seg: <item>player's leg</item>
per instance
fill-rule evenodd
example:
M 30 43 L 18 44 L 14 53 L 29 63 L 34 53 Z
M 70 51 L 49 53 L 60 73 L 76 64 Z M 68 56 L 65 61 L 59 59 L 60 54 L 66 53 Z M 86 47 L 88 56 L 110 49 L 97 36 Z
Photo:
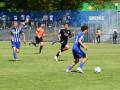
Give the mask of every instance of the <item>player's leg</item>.
M 57 62 L 59 56 L 60 56 L 62 52 L 68 50 L 69 49 L 69 45 L 66 43 L 61 43 L 61 48 L 57 53 L 54 58 Z
M 58 61 L 58 57 L 61 55 L 61 51 L 60 49 L 54 57 L 55 60 Z
M 97 43 L 99 43 L 99 36 L 96 37 Z
M 15 61 L 17 59 L 16 48 L 16 43 L 15 42 L 11 42 L 12 47 L 13 51 L 13 57 Z
M 36 48 L 36 44 L 39 43 L 39 38 L 35 36 L 35 42 L 32 41 L 28 44 L 31 44 L 35 46 Z
M 78 58 L 77 54 L 75 50 L 72 50 L 74 58 L 74 60 L 71 65 L 67 67 L 66 72 L 71 72 L 72 68 L 79 62 L 79 56 Z
M 16 53 L 19 53 L 20 51 L 20 42 L 16 43 Z
M 41 42 L 40 45 L 39 50 L 39 54 L 40 54 L 43 48 L 43 42 Z
M 96 37 L 97 43 L 100 43 L 100 36 L 98 36 Z
M 62 49 L 66 46 L 62 43 L 61 44 L 61 48 L 57 53 L 54 58 L 57 62 L 58 58 L 61 54 Z
M 113 37 L 113 45 L 114 43 L 114 35 Z
M 61 43 L 61 48 L 57 54 L 57 56 L 61 55 L 61 53 L 69 49 L 70 48 L 68 44 L 67 43 L 63 43 L 62 45 Z
M 117 44 L 117 37 L 115 35 L 115 44 Z
M 115 35 L 113 38 L 113 44 L 115 44 L 116 40 L 115 39 Z
M 16 42 L 15 49 L 15 55 L 16 53 L 15 57 L 16 56 L 15 60 L 18 60 L 17 55 L 18 52 L 19 54 L 20 50 L 20 42 Z
M 43 48 L 43 38 L 40 38 L 40 43 L 39 54 L 40 54 Z
M 14 60 L 17 60 L 16 48 L 17 47 L 13 47 L 13 54 Z
M 83 58 L 81 62 L 80 63 L 79 67 L 77 69 L 78 71 L 83 72 L 82 70 L 84 65 L 88 60 L 88 58 L 85 53 L 81 50 L 80 50 L 79 54 L 80 55 L 78 56 Z
M 83 72 L 82 69 L 83 69 L 83 65 L 88 61 L 88 58 L 86 57 L 84 57 L 80 63 L 79 67 L 77 69 L 78 71 Z
M 61 47 L 59 51 L 57 52 L 56 57 L 59 57 L 64 50 L 62 49 L 64 49 L 66 44 L 62 43 L 61 42 Z
M 98 44 L 98 35 L 96 38 Z
M 35 46 L 36 48 L 36 43 L 32 41 L 31 40 L 31 44 Z
M 98 43 L 100 43 L 100 36 L 98 36 Z
M 71 72 L 72 68 L 79 62 L 79 59 L 75 59 L 70 66 L 67 67 L 66 72 Z
M 16 53 L 19 53 L 20 51 L 20 49 L 16 49 Z
M 61 52 L 68 50 L 70 47 L 67 43 L 64 47 L 65 48 L 61 48 Z

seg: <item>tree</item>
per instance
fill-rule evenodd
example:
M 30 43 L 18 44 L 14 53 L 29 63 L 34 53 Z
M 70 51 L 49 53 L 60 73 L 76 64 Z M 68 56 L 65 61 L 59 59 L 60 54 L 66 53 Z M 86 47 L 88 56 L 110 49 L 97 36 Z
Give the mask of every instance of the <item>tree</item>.
M 64 10 L 82 10 L 89 7 L 88 5 L 87 7 L 83 4 L 87 3 L 87 4 L 92 6 L 92 8 L 93 6 L 95 10 L 98 10 L 106 8 L 111 8 L 112 6 L 113 5 L 108 3 L 113 0 L 10 0 L 6 2 L 1 1 L 5 4 L 3 8 L 2 6 L 2 9 L 8 11 L 8 10 L 11 11 L 49 11 Z M 107 3 L 109 5 L 111 5 L 106 7 Z

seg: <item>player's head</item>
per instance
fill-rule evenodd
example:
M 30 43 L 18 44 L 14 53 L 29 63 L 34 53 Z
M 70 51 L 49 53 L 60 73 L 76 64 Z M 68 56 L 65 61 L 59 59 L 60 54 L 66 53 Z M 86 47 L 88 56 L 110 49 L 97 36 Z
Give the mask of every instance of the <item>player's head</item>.
M 85 33 L 86 35 L 88 32 L 88 27 L 89 26 L 85 25 L 81 27 L 81 31 Z
M 20 25 L 19 24 L 17 21 L 13 21 L 13 27 L 16 28 Z
M 38 27 L 44 28 L 45 26 L 45 24 L 41 23 L 40 24 L 39 22 Z
M 69 27 L 69 26 L 66 22 L 64 25 L 65 30 L 66 29 L 70 28 Z
M 45 27 L 45 24 L 41 23 L 43 24 L 39 25 L 43 28 Z

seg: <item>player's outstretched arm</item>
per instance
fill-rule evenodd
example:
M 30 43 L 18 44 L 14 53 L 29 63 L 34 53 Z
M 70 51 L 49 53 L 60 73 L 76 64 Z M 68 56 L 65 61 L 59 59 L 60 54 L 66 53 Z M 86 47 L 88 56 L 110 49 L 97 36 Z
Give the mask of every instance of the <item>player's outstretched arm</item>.
M 61 34 L 59 32 L 57 36 L 58 41 L 60 41 Z

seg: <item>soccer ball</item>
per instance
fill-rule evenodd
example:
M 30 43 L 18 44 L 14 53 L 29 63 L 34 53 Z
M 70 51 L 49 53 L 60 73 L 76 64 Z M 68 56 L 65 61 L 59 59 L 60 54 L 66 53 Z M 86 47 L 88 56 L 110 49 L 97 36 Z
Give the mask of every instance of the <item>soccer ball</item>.
M 101 68 L 99 67 L 95 67 L 94 70 L 95 73 L 100 73 L 101 72 Z

